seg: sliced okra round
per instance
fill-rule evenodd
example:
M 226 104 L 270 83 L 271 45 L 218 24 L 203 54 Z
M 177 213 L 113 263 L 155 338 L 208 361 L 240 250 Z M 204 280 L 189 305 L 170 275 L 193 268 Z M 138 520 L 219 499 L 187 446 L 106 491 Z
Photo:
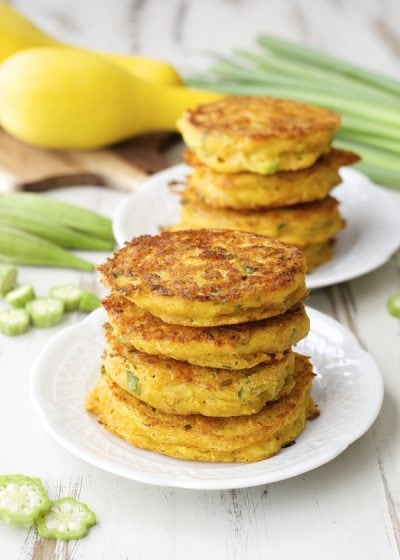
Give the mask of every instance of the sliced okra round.
M 52 503 L 50 510 L 45 514 L 40 516 L 37 520 L 38 533 L 42 537 L 50 539 L 67 540 L 73 540 L 83 538 L 87 533 L 90 528 L 96 524 L 96 515 L 89 509 L 87 505 L 70 497 L 66 497 Z
M 64 311 L 69 312 L 76 310 L 78 307 L 83 294 L 83 292 L 78 286 L 70 284 L 52 287 L 50 291 L 50 296 L 54 298 L 60 299 L 64 305 Z
M 64 304 L 60 299 L 52 298 L 38 298 L 28 303 L 26 306 L 28 312 L 33 326 L 39 328 L 50 328 L 59 324 L 63 318 L 64 308 Z
M 33 287 L 29 285 L 24 285 L 26 286 L 21 286 L 12 290 L 7 293 L 5 297 L 6 301 L 16 308 L 24 308 L 29 301 L 35 299 L 35 293 Z
M 90 292 L 84 292 L 80 300 L 79 305 L 79 310 L 83 312 L 89 313 L 100 307 L 101 303 L 100 300 L 94 293 Z
M 40 480 L 39 479 L 17 474 L 18 475 L 6 475 L 0 476 L 0 520 L 12 525 L 29 527 L 34 524 L 40 515 L 45 515 L 50 509 L 52 505 Z
M 6 309 L 0 312 L 0 331 L 1 333 L 9 336 L 13 336 L 22 334 L 26 332 L 29 326 L 29 315 L 25 309 Z

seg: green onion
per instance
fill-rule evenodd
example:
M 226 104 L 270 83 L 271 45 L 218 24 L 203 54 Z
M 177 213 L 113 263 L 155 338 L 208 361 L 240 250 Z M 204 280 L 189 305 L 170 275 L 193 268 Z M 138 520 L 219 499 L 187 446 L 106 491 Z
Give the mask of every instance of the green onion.
M 274 96 L 280 98 L 292 98 L 306 103 L 318 105 L 339 112 L 342 118 L 342 124 L 334 145 L 358 152 L 364 160 L 357 166 L 374 180 L 388 186 L 400 188 L 400 82 L 385 76 L 358 67 L 293 43 L 273 37 L 262 35 L 257 40 L 262 50 L 257 52 L 242 49 L 236 50 L 232 56 L 218 57 L 207 73 L 192 74 L 187 80 L 188 85 L 232 95 Z
M 198 87 L 203 87 L 212 86 L 212 89 L 225 93 L 244 95 L 273 95 L 277 97 L 291 97 L 306 103 L 313 103 L 340 112 L 346 112 L 355 117 L 363 119 L 368 115 L 369 120 L 380 124 L 385 123 L 390 126 L 395 124 L 400 126 L 400 109 L 397 110 L 391 107 L 384 106 L 356 98 L 346 97 L 338 95 L 333 92 L 329 93 L 303 88 L 300 86 L 292 89 L 277 85 L 245 84 L 217 83 L 204 81 L 199 79 L 189 80 L 190 85 Z
M 356 166 L 364 173 L 376 183 L 388 187 L 395 189 L 398 189 L 400 184 L 399 175 L 399 171 L 387 170 L 382 167 L 372 165 L 368 164 L 362 162 Z
M 379 146 L 374 146 L 364 143 L 347 140 L 345 135 L 334 142 L 337 147 L 358 152 L 362 156 L 363 160 L 369 164 L 377 166 L 381 166 L 388 170 L 398 171 L 398 181 L 400 187 L 400 160 L 396 154 L 392 154 L 379 148 Z
M 297 61 L 295 62 L 289 61 L 282 57 L 274 55 L 256 54 L 241 49 L 234 51 L 237 55 L 252 61 L 258 68 L 269 71 L 274 70 L 280 75 L 285 74 L 301 80 L 306 84 L 311 84 L 316 87 L 323 85 L 333 87 L 342 93 L 355 94 L 381 98 L 383 101 L 395 103 L 399 107 L 399 101 L 397 96 L 365 83 L 361 83 L 344 75 L 333 74 L 323 69 L 301 64 Z
M 358 67 L 354 65 L 318 52 L 304 46 L 274 37 L 265 35 L 258 36 L 258 42 L 261 46 L 292 60 L 305 63 L 314 67 L 324 68 L 336 73 L 346 75 L 360 81 L 374 85 L 379 89 L 383 88 L 390 92 L 400 95 L 400 83 L 395 80 L 374 72 L 369 71 Z

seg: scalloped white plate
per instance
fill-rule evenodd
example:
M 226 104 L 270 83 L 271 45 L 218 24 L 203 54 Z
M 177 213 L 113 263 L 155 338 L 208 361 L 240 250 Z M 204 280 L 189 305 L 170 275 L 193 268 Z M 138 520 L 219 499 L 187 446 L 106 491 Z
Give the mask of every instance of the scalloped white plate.
M 286 479 L 309 471 L 328 462 L 340 454 L 369 428 L 377 416 L 383 400 L 383 385 L 380 373 L 373 359 L 360 346 L 352 334 L 340 323 L 309 307 L 307 311 L 311 320 L 311 332 L 297 347 L 298 351 L 311 356 L 317 376 L 314 381 L 312 393 L 321 411 L 320 417 L 310 422 L 293 446 L 284 449 L 274 457 L 256 463 L 244 464 L 233 464 L 194 462 L 175 459 L 133 447 L 106 431 L 84 408 L 84 399 L 98 378 L 103 344 L 102 325 L 106 318 L 104 310 L 96 310 L 83 321 L 59 333 L 40 354 L 32 372 L 30 389 L 31 399 L 47 431 L 58 443 L 77 456 L 102 469 L 130 479 L 150 484 L 197 489 L 225 489 L 254 486 Z
M 341 212 L 347 223 L 346 228 L 338 234 L 334 249 L 334 256 L 332 260 L 307 275 L 307 285 L 310 290 L 339 283 L 365 274 L 383 265 L 400 246 L 400 204 L 394 194 L 374 184 L 360 172 L 350 169 L 341 169 L 342 182 L 332 193 L 341 203 Z M 178 193 L 169 187 L 170 180 L 182 184 L 192 168 L 182 164 L 172 167 L 154 175 L 144 183 L 139 191 L 126 197 L 118 208 L 113 223 L 115 237 L 121 246 L 128 240 L 143 234 L 158 234 L 161 228 L 178 223 L 180 202 Z

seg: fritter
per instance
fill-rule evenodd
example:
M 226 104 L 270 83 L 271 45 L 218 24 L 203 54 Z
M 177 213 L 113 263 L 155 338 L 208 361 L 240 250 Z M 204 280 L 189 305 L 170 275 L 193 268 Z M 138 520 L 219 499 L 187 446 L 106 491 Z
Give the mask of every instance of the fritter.
M 311 271 L 332 259 L 333 254 L 333 250 L 334 240 L 330 239 L 324 242 L 306 245 L 301 248 L 305 257 L 306 261 L 307 268 L 307 272 L 311 272 Z
M 294 362 L 294 353 L 289 351 L 277 358 L 248 369 L 235 370 L 207 368 L 164 357 L 150 355 L 125 346 L 113 335 L 111 328 L 106 328 L 106 348 L 103 357 L 103 364 L 109 377 L 125 390 L 147 404 L 165 413 L 182 415 L 199 414 L 207 416 L 224 417 L 246 415 L 257 413 L 269 401 L 275 400 L 293 388 Z
M 156 236 L 140 236 L 127 243 L 102 265 L 98 267 L 103 284 L 167 323 L 192 326 L 211 326 L 235 324 L 262 319 L 283 313 L 301 301 L 307 294 L 305 283 L 305 260 L 301 251 L 278 241 L 250 233 L 224 230 L 199 230 L 195 231 L 165 232 Z
M 321 243 L 337 234 L 344 226 L 344 221 L 340 215 L 338 201 L 330 196 L 322 200 L 293 206 L 276 209 L 252 211 L 238 211 L 229 209 L 213 208 L 198 202 L 193 202 L 192 192 L 187 188 L 183 194 L 181 213 L 181 223 L 170 229 L 174 231 L 182 230 L 220 227 L 226 229 L 250 232 L 270 237 L 300 247 L 314 243 Z
M 107 312 L 109 321 L 113 328 L 115 335 L 125 344 L 147 354 L 160 355 L 201 366 L 214 368 L 239 369 L 251 368 L 262 362 L 267 362 L 276 358 L 307 335 L 309 330 L 309 320 L 302 304 L 301 304 L 281 315 L 264 320 L 236 325 L 213 327 L 193 327 L 167 324 L 118 294 L 111 294 L 102 303 Z
M 199 415 L 182 416 L 165 414 L 149 406 L 122 389 L 106 375 L 101 376 L 94 389 L 88 397 L 86 403 L 87 410 L 97 415 L 100 423 L 108 430 L 132 445 L 167 455 L 188 460 L 219 462 L 252 462 L 266 458 L 278 452 L 281 447 L 293 441 L 305 427 L 307 419 L 313 418 L 318 415 L 318 410 L 309 394 L 313 377 L 312 368 L 307 358 L 297 355 L 296 360 L 295 386 L 290 393 L 278 400 L 268 404 L 256 415 L 225 418 L 206 417 Z
M 226 173 L 235 173 L 246 171 L 262 174 L 271 174 L 280 171 L 291 171 L 311 167 L 319 156 L 328 152 L 336 130 L 340 123 L 340 118 L 337 114 L 322 108 L 303 104 L 292 100 L 277 99 L 269 97 L 237 97 L 224 97 L 224 98 L 186 111 L 177 123 L 186 144 L 204 164 L 219 172 Z
M 254 173 L 244 172 L 233 174 L 219 173 L 202 164 L 192 152 L 186 152 L 185 161 L 194 168 L 187 181 L 188 189 L 195 195 L 195 200 L 216 208 L 230 208 L 238 210 L 255 210 L 263 208 L 273 208 L 294 205 L 325 198 L 333 188 L 342 181 L 338 172 L 340 167 L 353 164 L 359 160 L 358 156 L 352 153 L 333 149 L 327 154 L 320 157 L 314 165 L 304 170 L 292 171 L 283 171 L 270 175 L 262 175 Z

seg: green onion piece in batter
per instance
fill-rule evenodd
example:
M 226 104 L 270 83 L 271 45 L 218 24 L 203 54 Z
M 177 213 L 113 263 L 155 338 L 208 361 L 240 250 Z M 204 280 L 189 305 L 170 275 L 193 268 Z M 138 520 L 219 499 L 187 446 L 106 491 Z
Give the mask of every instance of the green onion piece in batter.
M 248 387 L 243 387 L 238 391 L 238 395 L 240 399 L 242 402 L 246 401 L 249 396 L 250 392 L 250 391 Z
M 127 377 L 127 384 L 130 391 L 137 394 L 140 394 L 139 380 L 137 376 L 130 370 L 129 369 L 126 371 Z

